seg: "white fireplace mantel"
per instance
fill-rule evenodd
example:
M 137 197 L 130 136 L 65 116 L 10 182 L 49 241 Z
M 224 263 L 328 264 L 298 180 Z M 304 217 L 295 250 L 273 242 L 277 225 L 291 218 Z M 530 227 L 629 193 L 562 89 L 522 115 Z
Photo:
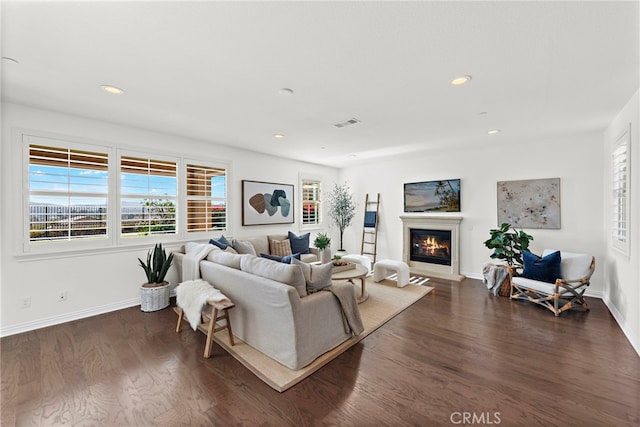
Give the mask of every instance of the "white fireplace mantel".
M 460 224 L 464 217 L 452 216 L 428 215 L 402 215 L 400 217 L 403 223 L 403 261 L 409 265 L 411 272 L 417 274 L 450 280 L 459 281 L 464 280 L 465 276 L 460 274 L 460 262 L 459 258 Z M 442 265 L 413 261 L 410 260 L 410 230 L 416 228 L 438 230 L 447 230 L 451 232 L 451 265 Z

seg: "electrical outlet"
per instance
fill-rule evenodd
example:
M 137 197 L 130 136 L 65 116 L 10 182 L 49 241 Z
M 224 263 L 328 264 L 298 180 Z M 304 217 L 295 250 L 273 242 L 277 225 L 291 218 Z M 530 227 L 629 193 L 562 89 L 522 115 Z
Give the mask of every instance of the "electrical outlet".
M 57 300 L 60 301 L 66 301 L 67 299 L 67 292 L 66 290 L 64 291 L 60 291 L 58 294 Z
M 20 304 L 20 308 L 29 308 L 31 305 L 31 298 L 29 297 L 25 297 L 21 299 Z

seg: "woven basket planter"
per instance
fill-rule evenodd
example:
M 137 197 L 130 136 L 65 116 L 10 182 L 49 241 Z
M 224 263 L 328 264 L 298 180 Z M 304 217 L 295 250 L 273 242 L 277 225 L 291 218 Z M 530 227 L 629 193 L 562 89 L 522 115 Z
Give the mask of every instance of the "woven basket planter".
M 161 310 L 169 306 L 170 300 L 170 282 L 165 282 L 165 285 L 154 287 L 149 287 L 141 286 L 141 310 L 144 312 L 149 312 Z

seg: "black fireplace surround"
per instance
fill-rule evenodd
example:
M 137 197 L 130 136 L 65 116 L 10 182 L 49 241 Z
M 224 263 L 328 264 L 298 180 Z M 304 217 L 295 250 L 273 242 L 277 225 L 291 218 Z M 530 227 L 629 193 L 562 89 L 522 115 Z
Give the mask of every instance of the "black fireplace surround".
M 451 230 L 442 230 L 416 229 L 410 228 L 410 260 L 412 261 L 451 266 Z

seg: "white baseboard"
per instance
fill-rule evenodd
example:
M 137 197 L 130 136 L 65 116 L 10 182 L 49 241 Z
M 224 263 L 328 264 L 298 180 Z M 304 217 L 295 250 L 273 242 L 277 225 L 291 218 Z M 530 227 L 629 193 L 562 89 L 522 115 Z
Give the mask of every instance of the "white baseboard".
M 0 337 L 4 337 L 55 325 L 81 319 L 136 306 L 141 304 L 141 298 L 134 298 L 127 300 L 118 302 L 96 307 L 94 307 L 51 317 L 0 328 Z M 170 297 L 176 297 L 175 287 L 171 292 Z
M 603 296 L 602 300 L 605 304 L 616 321 L 620 327 L 622 331 L 637 353 L 640 357 L 640 341 L 636 335 L 632 331 L 627 324 L 624 318 L 613 303 L 607 298 Z
M 127 300 L 92 308 L 86 309 L 42 319 L 27 322 L 7 327 L 0 328 L 0 337 L 8 336 L 30 331 L 55 325 L 81 319 L 119 310 L 142 304 L 140 298 L 135 298 Z

